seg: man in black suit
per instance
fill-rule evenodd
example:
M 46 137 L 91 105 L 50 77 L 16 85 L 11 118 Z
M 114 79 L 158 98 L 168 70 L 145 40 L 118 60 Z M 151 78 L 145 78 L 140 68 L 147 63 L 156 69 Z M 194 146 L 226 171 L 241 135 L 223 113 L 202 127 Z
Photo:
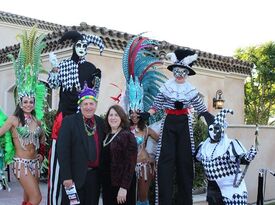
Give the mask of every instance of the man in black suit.
M 59 63 L 55 55 L 50 53 L 50 59 L 53 69 L 49 72 L 48 83 L 51 89 L 55 89 L 59 88 L 59 103 L 57 112 L 52 129 L 52 144 L 49 153 L 48 195 L 48 205 L 60 205 L 62 198 L 61 196 L 62 184 L 59 180 L 59 163 L 56 156 L 56 146 L 62 121 L 65 116 L 73 114 L 78 111 L 78 93 L 84 88 L 85 81 L 89 87 L 94 87 L 98 92 L 100 83 L 96 85 L 95 80 L 97 78 L 101 79 L 101 70 L 96 68 L 94 64 L 86 60 L 89 45 L 92 44 L 99 47 L 101 55 L 104 48 L 104 42 L 99 36 L 86 34 L 73 30 L 64 33 L 60 40 L 60 44 L 70 39 L 73 43 L 73 52 L 71 57 L 63 60 Z
M 62 195 L 62 204 L 66 205 L 70 204 L 67 196 L 65 190 L 75 185 L 80 201 L 80 205 L 98 205 L 100 189 L 99 174 L 99 169 L 98 171 L 102 142 L 104 135 L 104 121 L 98 116 L 94 114 L 97 106 L 96 92 L 92 89 L 87 87 L 87 84 L 80 94 L 78 102 L 81 112 L 65 117 L 62 123 L 57 144 L 57 156 L 60 167 L 60 180 L 64 187 Z

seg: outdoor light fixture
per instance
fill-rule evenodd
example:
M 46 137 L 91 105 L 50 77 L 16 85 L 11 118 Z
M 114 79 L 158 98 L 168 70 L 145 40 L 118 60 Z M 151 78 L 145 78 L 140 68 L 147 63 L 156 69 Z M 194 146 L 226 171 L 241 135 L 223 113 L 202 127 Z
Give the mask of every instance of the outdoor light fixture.
M 216 97 L 213 98 L 213 107 L 216 109 L 222 109 L 224 104 L 224 101 L 226 100 L 222 99 L 222 94 L 223 94 L 222 90 L 217 90 L 216 93 Z

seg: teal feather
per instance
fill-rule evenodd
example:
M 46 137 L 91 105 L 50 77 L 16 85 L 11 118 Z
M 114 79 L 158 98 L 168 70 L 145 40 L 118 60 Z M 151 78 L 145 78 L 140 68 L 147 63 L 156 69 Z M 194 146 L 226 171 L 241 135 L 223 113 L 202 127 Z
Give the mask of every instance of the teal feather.
M 158 42 L 147 38 L 142 37 L 141 35 L 137 35 L 129 41 L 125 49 L 123 56 L 122 64 L 124 74 L 127 84 L 127 92 L 131 91 L 130 85 L 134 86 L 135 84 L 136 89 L 141 89 L 137 86 L 141 83 L 143 91 L 143 105 L 145 111 L 149 110 L 153 103 L 154 99 L 157 94 L 160 87 L 167 79 L 165 75 L 161 71 L 159 68 L 162 63 L 155 55 L 151 50 L 158 46 Z M 126 93 L 130 99 L 134 99 L 135 96 L 140 97 L 141 96 L 136 93 L 135 89 L 132 89 L 131 93 Z M 133 79 L 137 79 L 142 82 L 136 82 L 130 81 L 131 66 L 134 66 L 133 71 Z M 136 103 L 130 102 L 130 108 Z

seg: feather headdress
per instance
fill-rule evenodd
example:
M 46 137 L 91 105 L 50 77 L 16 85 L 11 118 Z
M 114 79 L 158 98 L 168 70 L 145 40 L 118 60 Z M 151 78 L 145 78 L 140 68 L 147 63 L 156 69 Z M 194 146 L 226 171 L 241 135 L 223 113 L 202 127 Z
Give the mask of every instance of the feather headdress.
M 131 110 L 140 111 L 149 110 L 153 102 L 155 96 L 156 96 L 161 85 L 166 79 L 165 75 L 162 74 L 158 68 L 163 64 L 156 56 L 151 50 L 158 46 L 157 42 L 149 39 L 140 35 L 138 35 L 131 39 L 128 43 L 125 49 L 123 56 L 123 70 L 127 85 L 126 88 L 126 103 L 128 106 L 128 111 Z
M 35 98 L 35 106 L 36 116 L 38 120 L 42 119 L 44 115 L 44 107 L 45 97 L 47 92 L 46 88 L 44 84 L 38 81 L 38 75 L 42 69 L 41 56 L 42 50 L 45 48 L 46 44 L 44 41 L 45 35 L 43 34 L 37 36 L 37 31 L 36 27 L 33 27 L 29 34 L 25 31 L 17 36 L 20 40 L 20 47 L 19 54 L 16 60 L 13 55 L 9 54 L 8 57 L 13 61 L 13 65 L 15 72 L 16 77 L 17 97 L 18 104 L 22 98 L 22 97 L 26 96 Z

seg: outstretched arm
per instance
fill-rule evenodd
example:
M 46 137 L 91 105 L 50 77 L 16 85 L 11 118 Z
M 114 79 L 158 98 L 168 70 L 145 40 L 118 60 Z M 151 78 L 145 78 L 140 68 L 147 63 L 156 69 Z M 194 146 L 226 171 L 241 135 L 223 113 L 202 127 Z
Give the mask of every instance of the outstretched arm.
M 149 127 L 148 128 L 148 135 L 156 141 L 158 141 L 159 137 L 159 136 L 154 130 Z
M 59 68 L 58 68 L 59 66 L 58 61 L 56 56 L 52 51 L 49 55 L 49 61 L 50 61 L 52 66 L 52 70 L 49 73 L 48 80 L 47 80 L 50 87 L 50 88 L 54 89 L 60 86 L 59 77 Z
M 5 123 L 0 129 L 0 137 L 2 137 L 6 132 L 10 130 L 13 125 L 14 121 L 16 118 L 15 116 L 10 116 Z

